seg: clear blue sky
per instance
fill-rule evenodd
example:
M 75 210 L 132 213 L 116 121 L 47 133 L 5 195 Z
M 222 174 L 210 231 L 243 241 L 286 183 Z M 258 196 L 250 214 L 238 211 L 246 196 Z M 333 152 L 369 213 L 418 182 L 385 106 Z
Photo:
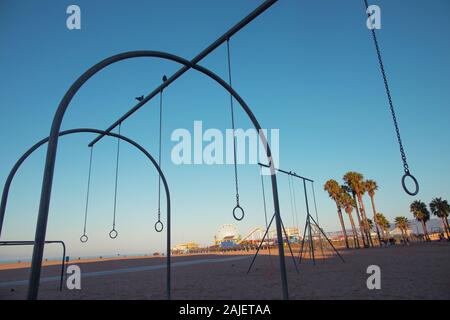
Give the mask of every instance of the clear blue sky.
M 403 192 L 400 185 L 402 167 L 382 81 L 369 31 L 366 27 L 363 0 L 331 1 L 282 0 L 231 39 L 234 86 L 252 108 L 264 128 L 280 128 L 280 166 L 315 179 L 320 221 L 328 232 L 339 228 L 335 205 L 321 189 L 328 178 L 340 179 L 346 171 L 355 170 L 377 181 L 380 187 L 376 197 L 377 209 L 391 219 L 399 215 L 411 216 L 407 207 L 413 199 Z M 243 1 L 40 1 L 0 0 L 0 117 L 1 151 L 0 182 L 4 181 L 15 160 L 36 141 L 48 135 L 52 117 L 60 100 L 73 81 L 85 70 L 103 58 L 120 52 L 139 49 L 167 51 L 190 59 L 262 2 L 253 0 Z M 419 199 L 428 203 L 434 195 L 450 199 L 449 172 L 450 107 L 450 79 L 449 2 L 445 0 L 418 1 L 378 0 L 382 10 L 382 29 L 378 33 L 410 166 L 422 185 Z M 122 149 L 117 221 L 119 239 L 111 240 L 106 236 L 111 228 L 114 184 L 115 140 L 105 138 L 95 149 L 88 231 L 90 241 L 82 246 L 78 240 L 82 232 L 88 160 L 88 143 L 93 135 L 63 137 L 59 147 L 47 239 L 66 240 L 70 256 L 164 250 L 165 235 L 154 232 L 157 203 L 157 175 L 141 154 L 124 144 Z M 235 222 L 230 214 L 234 204 L 233 166 L 174 166 L 170 160 L 170 133 L 177 128 L 192 128 L 194 120 L 203 120 L 205 128 L 230 128 L 229 96 L 222 88 L 203 75 L 191 70 L 165 91 L 165 110 L 163 146 L 163 167 L 170 185 L 173 201 L 173 244 L 191 241 L 210 244 L 218 227 L 224 223 L 236 223 L 242 234 L 264 223 L 258 167 L 239 166 L 241 201 L 247 212 L 245 221 Z M 63 122 L 63 129 L 82 127 L 105 128 L 135 104 L 134 97 L 151 91 L 160 83 L 162 74 L 171 74 L 179 68 L 175 63 L 153 59 L 138 59 L 118 63 L 97 75 L 75 96 Z M 2 239 L 33 240 L 45 154 L 43 148 L 27 161 L 13 182 Z M 154 100 L 123 125 L 122 132 L 138 141 L 156 156 L 157 152 L 158 100 Z M 223 45 L 200 63 L 226 78 L 226 49 Z M 82 31 L 66 30 L 66 7 L 78 3 L 82 12 Z M 279 176 L 282 212 L 286 225 L 292 225 L 287 178 Z M 238 127 L 247 128 L 252 124 L 239 109 L 236 113 Z M 297 199 L 302 225 L 304 220 L 303 200 L 297 183 Z M 14 255 L 12 250 L 1 249 L 0 258 Z M 32 250 L 21 249 L 14 254 L 25 256 Z M 47 255 L 53 255 L 58 251 L 48 248 Z

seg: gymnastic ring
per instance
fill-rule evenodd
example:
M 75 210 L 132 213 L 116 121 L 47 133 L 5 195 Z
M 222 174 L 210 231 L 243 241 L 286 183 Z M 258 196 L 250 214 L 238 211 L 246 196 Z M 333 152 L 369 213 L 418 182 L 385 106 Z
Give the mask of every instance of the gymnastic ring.
M 159 232 L 163 231 L 163 227 L 164 228 L 163 224 L 160 220 L 156 222 L 154 227 L 157 232 Z
M 112 240 L 113 239 L 117 238 L 118 234 L 118 232 L 114 229 L 112 229 L 109 234 L 109 236 Z
M 82 243 L 86 243 L 88 240 L 88 236 L 85 234 L 83 234 L 80 238 L 80 240 Z
M 245 214 L 245 213 L 242 207 L 238 204 L 233 210 L 233 217 L 238 221 L 240 221 L 244 218 Z M 236 211 L 239 210 L 241 211 L 241 215 L 239 218 L 236 214 Z
M 405 192 L 410 195 L 413 196 L 417 195 L 419 191 L 419 185 L 415 177 L 408 172 L 405 172 L 405 173 L 402 178 L 402 185 Z M 406 186 L 406 184 L 405 182 L 407 177 L 411 178 L 413 181 L 415 185 L 415 189 L 412 193 Z

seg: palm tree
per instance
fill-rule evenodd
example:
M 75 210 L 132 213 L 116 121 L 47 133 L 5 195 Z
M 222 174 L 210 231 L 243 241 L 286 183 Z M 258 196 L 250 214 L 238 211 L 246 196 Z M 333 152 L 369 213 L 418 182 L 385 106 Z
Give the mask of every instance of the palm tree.
M 331 179 L 326 182 L 324 186 L 324 190 L 328 192 L 329 196 L 335 201 L 337 208 L 338 215 L 340 222 L 345 241 L 345 244 L 347 248 L 349 248 L 348 237 L 346 231 L 342 213 L 341 206 L 339 201 L 339 197 L 342 192 L 342 190 L 339 184 L 335 180 Z
M 345 185 L 341 185 L 341 187 L 344 193 L 347 193 L 353 199 L 355 204 L 354 208 L 356 209 L 356 214 L 360 230 L 361 236 L 363 243 L 364 247 L 367 247 L 364 235 L 364 230 L 361 218 L 359 213 L 359 209 L 356 200 L 356 195 L 355 193 L 349 186 Z M 358 235 L 356 232 L 356 237 L 358 237 Z M 359 240 L 358 242 L 358 248 L 359 246 Z
M 386 217 L 381 213 L 377 213 L 376 216 L 376 220 L 381 229 L 383 236 L 384 239 L 387 240 L 389 234 L 390 224 Z
M 381 218 L 382 224 L 383 225 L 381 225 L 383 229 L 388 237 L 389 239 L 390 235 L 390 228 L 391 226 L 389 220 L 382 214 L 381 213 L 382 220 Z
M 361 219 L 363 224 L 363 229 L 365 232 L 368 244 L 373 246 L 372 240 L 370 236 L 369 226 L 367 224 L 367 217 L 365 213 L 365 207 L 363 202 L 362 197 L 366 191 L 365 187 L 364 178 L 362 174 L 355 172 L 347 172 L 343 178 L 348 187 L 350 187 L 356 196 L 357 197 L 361 215 Z
M 366 180 L 365 184 L 365 188 L 367 191 L 371 200 L 372 207 L 373 213 L 373 217 L 377 234 L 378 240 L 381 247 L 381 241 L 380 234 L 379 230 L 378 225 L 376 222 L 376 217 L 375 219 L 376 212 L 374 200 L 375 191 L 379 189 L 378 188 L 376 181 L 372 180 Z
M 354 199 L 346 192 L 342 192 L 339 196 L 338 202 L 339 202 L 341 207 L 343 207 L 347 214 L 348 214 L 352 229 L 353 236 L 355 245 L 359 248 L 360 246 L 356 229 L 352 214 L 353 208 L 357 207 L 356 206 L 356 203 Z
M 426 226 L 426 222 L 430 219 L 430 214 L 426 205 L 424 202 L 417 200 L 410 205 L 410 210 L 416 219 L 420 222 L 421 222 L 424 234 L 425 240 L 430 241 Z
M 443 200 L 440 198 L 434 198 L 429 205 L 432 213 L 436 216 L 442 219 L 443 225 L 444 225 L 444 229 L 447 235 L 447 239 L 449 239 L 450 241 L 450 230 L 448 222 L 448 218 L 450 211 L 450 206 L 447 200 Z
M 402 235 L 402 239 L 406 242 L 408 237 L 407 232 L 409 228 L 409 222 L 407 218 L 403 216 L 399 216 L 395 218 L 395 223 L 396 227 L 400 229 Z

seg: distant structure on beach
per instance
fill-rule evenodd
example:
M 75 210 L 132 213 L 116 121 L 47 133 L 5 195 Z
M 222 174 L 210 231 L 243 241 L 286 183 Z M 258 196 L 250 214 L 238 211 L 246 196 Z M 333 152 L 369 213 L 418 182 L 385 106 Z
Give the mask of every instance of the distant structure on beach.
M 222 248 L 229 248 L 237 246 L 240 240 L 240 238 L 239 231 L 237 227 L 231 224 L 222 224 L 218 229 L 214 237 L 214 245 L 218 246 Z
M 223 248 L 229 248 L 248 245 L 258 245 L 263 238 L 266 232 L 266 228 L 260 227 L 256 227 L 252 229 L 243 237 L 240 236 L 238 230 L 234 225 L 229 224 L 225 224 L 220 226 L 214 238 L 214 245 Z M 298 227 L 289 227 L 285 229 L 288 238 L 290 242 L 297 242 L 301 239 Z M 269 230 L 266 236 L 265 241 L 270 244 L 275 243 L 276 239 L 276 230 Z
M 199 244 L 193 242 L 189 242 L 187 243 L 179 244 L 172 248 L 172 252 L 176 254 L 186 254 L 197 251 L 200 247 Z

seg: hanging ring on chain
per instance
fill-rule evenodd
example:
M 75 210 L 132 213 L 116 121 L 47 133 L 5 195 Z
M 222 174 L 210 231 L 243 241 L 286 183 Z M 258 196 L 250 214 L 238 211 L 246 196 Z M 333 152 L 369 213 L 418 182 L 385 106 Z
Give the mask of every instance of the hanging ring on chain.
M 80 240 L 82 243 L 86 243 L 88 240 L 88 236 L 85 234 L 83 234 L 80 238 Z
M 233 216 L 237 221 L 241 221 L 244 218 L 245 214 L 245 213 L 242 207 L 238 204 L 237 204 L 235 208 L 233 210 Z M 237 211 L 240 211 L 240 216 L 237 215 Z
M 157 232 L 159 232 L 163 231 L 164 226 L 162 222 L 159 219 L 155 224 L 155 226 L 154 227 Z
M 405 173 L 402 178 L 402 185 L 405 192 L 411 196 L 414 196 L 418 194 L 419 190 L 419 186 L 418 182 L 414 176 L 409 173 L 409 171 L 405 171 Z M 411 191 L 407 188 L 406 183 L 406 178 L 408 178 L 408 177 L 412 180 L 415 186 L 415 190 L 413 191 Z
M 109 236 L 112 240 L 113 239 L 117 238 L 118 234 L 118 232 L 114 229 L 112 229 L 109 234 Z

